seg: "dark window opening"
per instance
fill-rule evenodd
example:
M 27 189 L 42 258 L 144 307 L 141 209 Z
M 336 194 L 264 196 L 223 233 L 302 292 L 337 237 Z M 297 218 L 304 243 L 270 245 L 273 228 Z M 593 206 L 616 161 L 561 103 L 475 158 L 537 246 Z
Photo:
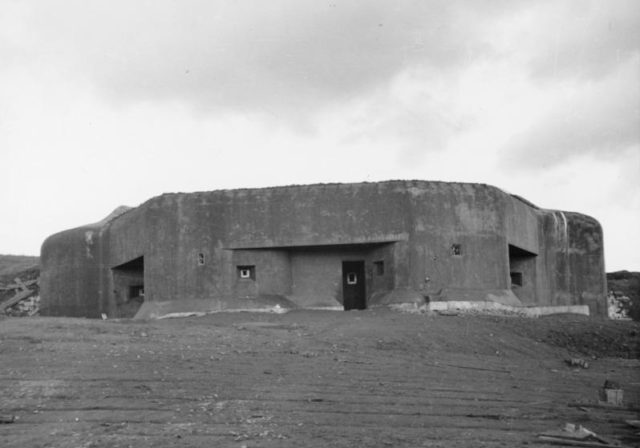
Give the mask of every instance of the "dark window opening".
M 198 253 L 197 263 L 201 266 L 205 264 L 205 257 L 204 253 Z
M 451 254 L 454 256 L 460 256 L 462 255 L 462 251 L 461 244 L 457 244 L 457 243 L 451 245 Z
M 357 274 L 353 272 L 349 272 L 347 275 L 347 284 L 350 285 L 356 285 L 357 283 Z
M 523 285 L 523 273 L 521 272 L 511 272 L 510 275 L 511 281 L 511 285 L 513 286 L 517 286 L 522 287 Z
M 246 279 L 255 280 L 255 266 L 253 265 L 247 265 L 243 266 L 237 266 L 238 277 L 241 279 Z
M 374 265 L 376 275 L 380 276 L 384 275 L 384 261 L 376 261 L 373 263 Z
M 133 285 L 129 287 L 129 299 L 140 298 L 144 298 L 144 286 L 142 285 Z

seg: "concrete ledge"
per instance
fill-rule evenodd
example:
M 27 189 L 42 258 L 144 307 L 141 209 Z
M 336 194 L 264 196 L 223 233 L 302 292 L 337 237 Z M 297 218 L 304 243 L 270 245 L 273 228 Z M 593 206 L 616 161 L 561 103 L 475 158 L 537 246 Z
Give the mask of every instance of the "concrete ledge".
M 530 317 L 538 317 L 547 315 L 571 313 L 589 316 L 589 307 L 585 305 L 549 306 L 534 306 L 530 307 L 505 305 L 500 303 L 483 301 L 478 302 L 464 301 L 441 301 L 437 302 L 431 302 L 426 306 L 426 310 L 433 311 L 464 311 L 487 312 L 496 312 L 514 314 Z
M 233 307 L 228 306 L 228 301 L 204 300 L 195 300 L 156 302 L 145 302 L 133 319 L 160 319 L 174 317 L 201 316 L 207 314 L 221 312 L 255 312 L 282 313 L 299 307 L 282 298 L 269 297 L 269 298 L 236 301 Z M 370 308 L 385 307 L 399 311 L 413 313 L 436 312 L 462 312 L 486 314 L 496 313 L 532 317 L 538 317 L 548 315 L 569 313 L 589 316 L 589 307 L 585 305 L 555 306 L 512 306 L 490 301 L 434 301 L 427 304 L 415 302 L 392 303 L 385 305 L 375 305 Z M 302 307 L 302 309 L 326 310 L 344 311 L 343 306 L 321 306 L 317 307 Z
M 144 302 L 134 317 L 134 319 L 158 319 L 170 317 L 176 317 L 199 316 L 212 313 L 221 312 L 239 312 L 243 311 L 254 312 L 273 312 L 278 313 L 283 311 L 298 308 L 296 306 L 284 298 L 277 296 L 261 296 L 257 298 L 245 299 L 214 299 L 180 300 L 156 302 L 152 301 Z
M 432 302 L 449 301 L 450 297 L 453 301 L 466 302 L 478 302 L 499 303 L 508 306 L 518 307 L 523 306 L 519 298 L 509 289 L 474 289 L 452 288 L 444 288 L 442 297 L 432 296 Z
M 435 301 L 428 304 L 404 303 L 391 304 L 387 306 L 394 310 L 408 313 L 453 312 L 485 314 L 493 314 L 514 315 L 534 318 L 548 315 L 559 314 L 576 314 L 590 316 L 589 307 L 585 305 L 555 306 L 512 306 L 494 302 L 486 301 Z

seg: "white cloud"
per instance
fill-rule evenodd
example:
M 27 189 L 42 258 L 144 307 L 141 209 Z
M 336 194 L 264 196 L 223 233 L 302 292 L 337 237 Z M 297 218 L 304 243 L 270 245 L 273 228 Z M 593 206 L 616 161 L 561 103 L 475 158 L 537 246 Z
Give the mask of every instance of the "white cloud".
M 619 153 L 640 140 L 640 84 L 637 79 L 640 74 L 640 54 L 635 58 L 627 60 L 608 76 L 589 81 L 562 82 L 549 87 L 541 92 L 548 104 L 526 129 L 514 136 L 505 146 L 505 162 L 511 167 L 524 169 L 549 167 L 561 162 L 570 157 L 588 152 L 608 156 Z
M 415 63 L 427 64 L 445 72 L 484 54 L 487 48 L 479 33 L 488 25 L 484 22 L 498 20 L 509 8 L 486 10 L 461 2 L 439 1 L 426 2 L 344 1 L 321 2 L 280 0 L 266 3 L 215 1 L 100 2 L 83 0 L 52 4 L 48 2 L 34 3 L 27 21 L 38 40 L 24 43 L 24 49 L 44 65 L 51 65 L 71 76 L 89 78 L 105 97 L 118 101 L 173 100 L 185 101 L 204 112 L 260 110 L 270 113 L 292 115 L 308 114 L 328 102 L 341 101 L 356 94 L 362 94 L 387 82 L 400 70 Z

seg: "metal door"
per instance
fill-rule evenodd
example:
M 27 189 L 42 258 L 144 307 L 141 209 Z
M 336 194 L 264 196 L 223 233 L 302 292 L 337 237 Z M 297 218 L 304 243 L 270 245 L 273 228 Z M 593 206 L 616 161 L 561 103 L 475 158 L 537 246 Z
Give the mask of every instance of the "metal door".
M 343 291 L 343 302 L 345 310 L 356 309 L 366 309 L 365 271 L 364 266 L 364 261 L 344 261 L 342 265 Z

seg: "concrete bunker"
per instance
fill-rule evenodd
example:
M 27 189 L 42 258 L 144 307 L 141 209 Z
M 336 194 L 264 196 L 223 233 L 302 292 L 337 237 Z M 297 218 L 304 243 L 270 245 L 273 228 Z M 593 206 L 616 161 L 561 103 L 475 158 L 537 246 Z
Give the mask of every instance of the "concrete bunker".
M 145 294 L 144 271 L 144 256 L 141 256 L 111 268 L 113 279 L 113 289 L 117 310 L 118 317 L 134 317 L 143 303 Z
M 512 306 L 533 305 L 588 305 L 592 313 L 606 313 L 606 290 L 601 227 L 595 219 L 578 213 L 545 210 L 497 188 L 481 184 L 404 180 L 369 183 L 296 185 L 279 187 L 162 194 L 132 209 L 125 208 L 102 221 L 55 234 L 46 239 L 41 250 L 41 314 L 92 317 L 117 317 L 163 315 L 175 312 L 202 312 L 279 307 L 286 308 L 326 308 L 352 310 L 399 304 L 423 305 L 429 296 L 432 302 L 452 301 L 495 302 Z

